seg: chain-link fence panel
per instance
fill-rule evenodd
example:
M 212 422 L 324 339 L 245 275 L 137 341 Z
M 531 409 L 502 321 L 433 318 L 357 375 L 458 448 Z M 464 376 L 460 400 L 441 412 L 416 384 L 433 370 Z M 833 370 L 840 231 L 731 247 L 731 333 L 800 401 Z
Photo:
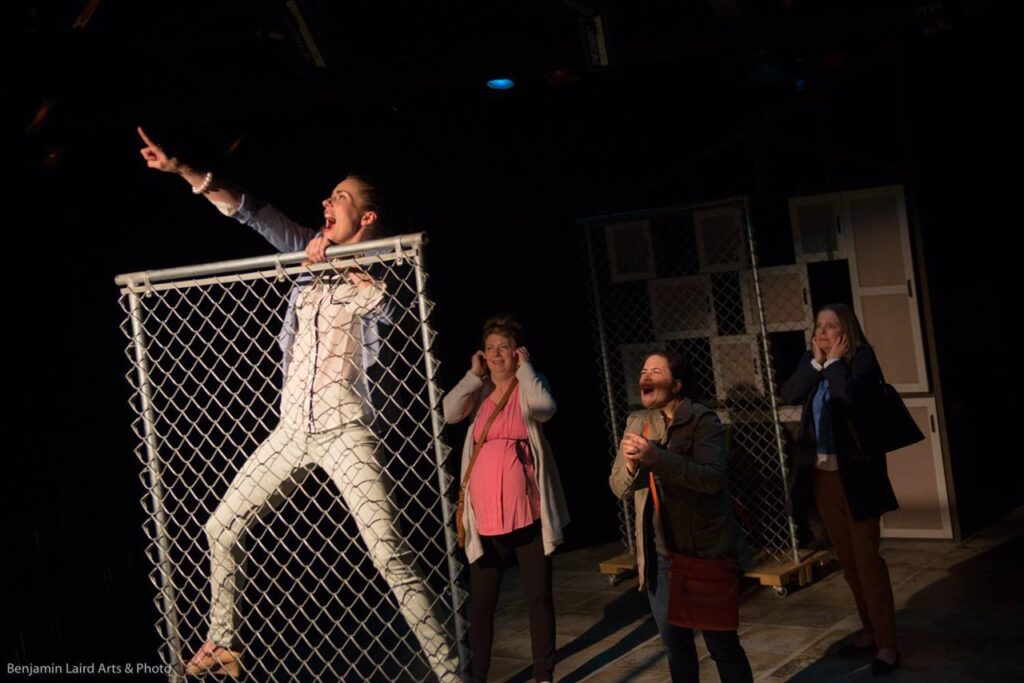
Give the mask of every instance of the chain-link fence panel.
M 629 412 L 642 408 L 638 381 L 645 359 L 653 350 L 674 350 L 689 360 L 694 376 L 689 397 L 716 410 L 726 429 L 730 485 L 740 520 L 754 549 L 781 560 L 797 558 L 796 532 L 786 511 L 785 453 L 788 422 L 794 421 L 794 409 L 778 405 L 777 383 L 780 376 L 773 363 L 776 331 L 800 335 L 810 328 L 806 291 L 795 287 L 801 281 L 797 269 L 759 270 L 748 206 L 744 198 L 698 205 L 591 219 L 581 223 L 591 279 L 598 351 L 606 385 L 605 404 L 613 460 Z M 622 500 L 620 516 L 623 543 L 635 553 L 633 500 Z
M 456 555 L 451 452 L 443 440 L 440 399 L 420 234 L 331 248 L 328 263 L 303 266 L 303 253 L 120 276 L 132 398 L 148 520 L 145 525 L 163 640 L 160 656 L 180 681 L 192 656 L 207 640 L 242 654 L 241 669 L 252 680 L 400 681 L 451 680 L 465 663 L 464 593 L 457 584 L 462 567 Z M 206 668 L 199 657 L 191 670 Z

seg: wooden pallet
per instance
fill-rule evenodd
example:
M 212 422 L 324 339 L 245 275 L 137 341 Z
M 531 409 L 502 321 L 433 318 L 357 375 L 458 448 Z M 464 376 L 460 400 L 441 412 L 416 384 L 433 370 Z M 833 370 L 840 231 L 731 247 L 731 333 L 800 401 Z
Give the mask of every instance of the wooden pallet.
M 619 581 L 625 578 L 636 574 L 638 567 L 636 559 L 634 554 L 627 552 L 610 559 L 599 563 L 599 567 L 600 573 L 607 575 L 611 584 L 614 585 Z
M 762 559 L 750 570 L 745 573 L 746 577 L 757 579 L 764 586 L 771 586 L 777 594 L 783 597 L 788 594 L 788 588 L 795 583 L 798 586 L 806 586 L 814 580 L 814 568 L 824 566 L 833 560 L 834 556 L 831 550 L 799 550 L 799 560 L 792 560 L 781 562 L 771 558 Z
M 761 585 L 770 586 L 783 598 L 787 593 L 790 585 L 805 586 L 813 581 L 815 568 L 824 566 L 833 560 L 834 556 L 831 550 L 800 550 L 800 560 L 781 562 L 762 555 L 756 560 L 755 565 L 743 575 L 758 580 Z M 626 577 L 635 574 L 638 568 L 635 556 L 627 552 L 599 563 L 600 573 L 608 576 L 610 583 L 614 584 Z

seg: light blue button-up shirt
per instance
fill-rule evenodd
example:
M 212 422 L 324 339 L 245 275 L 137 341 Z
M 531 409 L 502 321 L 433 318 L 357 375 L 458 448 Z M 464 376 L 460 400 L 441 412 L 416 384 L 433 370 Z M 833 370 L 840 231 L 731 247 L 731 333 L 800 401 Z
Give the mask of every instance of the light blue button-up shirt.
M 307 245 L 320 232 L 300 225 L 271 205 L 257 200 L 243 192 L 240 204 L 233 216 L 237 221 L 254 229 L 279 251 L 285 253 L 304 251 Z M 383 305 L 361 318 L 363 327 L 362 334 L 363 347 L 362 362 L 364 373 L 377 362 L 381 348 L 381 326 L 392 323 L 393 304 L 387 300 Z M 282 365 L 282 379 L 287 376 L 295 336 L 297 319 L 295 308 L 299 293 L 309 282 L 309 277 L 298 277 L 289 294 L 287 307 L 278 341 L 283 354 Z

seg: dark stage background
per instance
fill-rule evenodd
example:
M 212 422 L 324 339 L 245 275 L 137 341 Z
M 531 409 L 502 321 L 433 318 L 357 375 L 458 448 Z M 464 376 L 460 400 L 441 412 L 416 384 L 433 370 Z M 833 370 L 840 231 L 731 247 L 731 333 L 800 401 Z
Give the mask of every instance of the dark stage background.
M 83 1 L 18 4 L 16 56 L 9 66 L 14 159 L 8 154 L 6 356 L 9 375 L 3 495 L 4 672 L 8 663 L 155 661 L 157 617 L 143 549 L 140 464 L 135 457 L 115 274 L 270 253 L 260 236 L 220 215 L 177 178 L 147 170 L 139 155 L 135 125 L 192 165 L 240 183 L 309 225 L 319 225 L 322 199 L 348 169 L 373 169 L 397 191 L 401 231 L 425 230 L 443 385 L 449 388 L 465 370 L 485 316 L 510 311 L 526 324 L 536 366 L 548 376 L 561 409 L 546 430 L 556 451 L 573 516 L 567 548 L 618 539 L 615 503 L 606 486 L 609 454 L 577 219 L 604 213 L 748 194 L 765 224 L 782 216 L 789 196 L 894 183 L 906 184 L 912 224 L 921 230 L 947 407 L 961 531 L 968 533 L 1020 501 L 1019 464 L 1006 438 L 1009 379 L 1018 316 L 1011 303 L 1019 211 L 1009 174 L 1017 177 L 1012 86 L 1019 82 L 1011 54 L 1019 31 L 994 2 L 604 1 L 533 0 L 493 3 L 298 3 L 326 66 L 315 65 L 283 2 L 87 3 Z M 585 29 L 601 14 L 609 64 L 587 58 Z M 518 80 L 511 92 L 488 91 L 483 80 L 499 74 Z

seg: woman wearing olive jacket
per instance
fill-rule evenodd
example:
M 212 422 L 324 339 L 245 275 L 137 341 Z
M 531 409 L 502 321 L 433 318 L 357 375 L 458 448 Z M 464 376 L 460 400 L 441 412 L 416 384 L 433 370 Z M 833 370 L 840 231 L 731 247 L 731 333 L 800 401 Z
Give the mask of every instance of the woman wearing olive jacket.
M 609 482 L 613 493 L 620 498 L 635 496 L 637 552 L 641 590 L 646 590 L 653 614 L 667 652 L 673 682 L 699 682 L 699 666 L 693 630 L 668 623 L 670 552 L 707 560 L 735 560 L 740 569 L 749 563 L 749 553 L 732 511 L 727 475 L 723 426 L 714 411 L 687 398 L 691 387 L 689 367 L 681 356 L 672 352 L 658 352 L 647 357 L 639 382 L 644 410 L 630 414 Z M 702 630 L 703 637 L 724 683 L 744 683 L 752 681 L 751 668 L 736 631 Z M 658 503 L 650 493 L 651 478 L 656 482 Z

